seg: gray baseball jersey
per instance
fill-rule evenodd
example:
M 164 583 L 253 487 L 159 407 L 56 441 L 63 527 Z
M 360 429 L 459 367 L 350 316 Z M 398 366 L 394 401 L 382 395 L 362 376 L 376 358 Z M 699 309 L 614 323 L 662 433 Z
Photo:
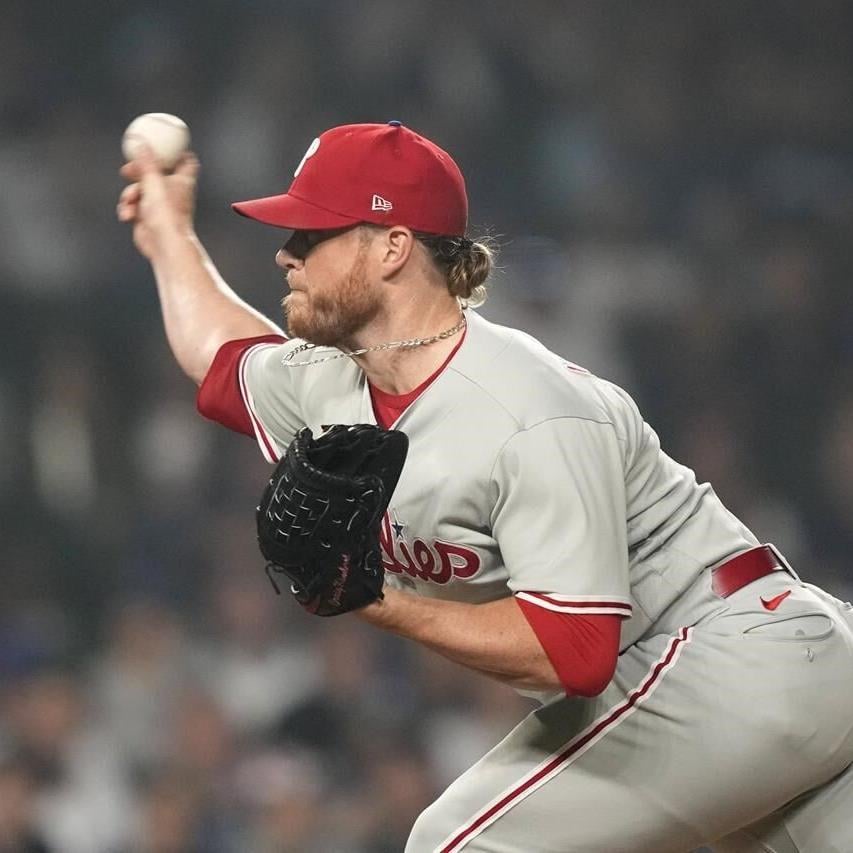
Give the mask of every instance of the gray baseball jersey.
M 849 799 L 853 742 L 853 617 L 849 608 L 785 572 L 773 572 L 723 599 L 712 591 L 708 569 L 758 544 L 752 533 L 725 509 L 710 487 L 662 452 L 658 439 L 625 391 L 554 354 L 525 333 L 494 325 L 469 310 L 467 335 L 450 362 L 394 424 L 410 437 L 408 459 L 382 526 L 382 547 L 388 582 L 424 595 L 476 603 L 513 595 L 554 612 L 616 614 L 624 617 L 619 660 L 613 680 L 601 694 L 589 699 L 553 695 L 431 805 L 416 822 L 406 853 L 541 851 L 600 853 L 679 853 L 729 834 L 720 850 L 790 853 L 842 853 L 853 834 L 853 809 L 837 805 Z M 266 459 L 277 460 L 296 431 L 307 424 L 315 433 L 334 423 L 375 423 L 369 387 L 361 370 L 348 358 L 319 362 L 329 351 L 316 349 L 294 356 L 318 363 L 288 367 L 284 359 L 300 342 L 256 343 L 243 353 L 239 366 L 240 392 Z
M 466 338 L 446 369 L 393 425 L 408 434 L 411 450 L 383 526 L 382 543 L 386 572 L 422 595 L 481 603 L 514 593 L 546 609 L 567 613 L 610 613 L 624 616 L 623 649 L 645 634 L 706 567 L 758 543 L 754 536 L 725 509 L 708 484 L 698 485 L 692 471 L 669 458 L 625 391 L 554 354 L 527 334 L 490 323 L 469 309 Z M 333 423 L 376 422 L 364 374 L 352 360 L 341 359 L 300 367 L 284 365 L 283 358 L 298 342 L 259 344 L 247 351 L 240 369 L 242 391 L 262 449 L 270 461 L 278 457 L 296 430 L 306 425 L 316 432 Z M 307 353 L 308 360 L 329 354 L 319 349 Z

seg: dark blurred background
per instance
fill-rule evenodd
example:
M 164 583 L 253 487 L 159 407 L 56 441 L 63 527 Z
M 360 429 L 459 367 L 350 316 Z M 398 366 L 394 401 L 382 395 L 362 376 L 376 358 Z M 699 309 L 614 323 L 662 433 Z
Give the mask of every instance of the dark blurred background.
M 504 247 L 485 316 L 530 330 L 556 351 L 631 390 L 670 454 L 694 468 L 761 539 L 779 545 L 800 573 L 846 599 L 853 589 L 853 303 L 848 294 L 853 266 L 853 6 L 844 0 L 632 3 L 403 0 L 141 2 L 6 0 L 0 3 L 0 545 L 0 851 L 389 853 L 399 850 L 418 811 L 523 716 L 529 706 L 509 690 L 345 618 L 319 624 L 271 592 L 254 545 L 253 508 L 267 469 L 252 442 L 206 423 L 194 412 L 193 390 L 168 353 L 150 271 L 115 218 L 121 133 L 135 114 L 173 112 L 187 120 L 203 165 L 197 229 L 224 275 L 242 296 L 277 319 L 283 283 L 272 262 L 280 235 L 231 215 L 228 202 L 283 190 L 312 137 L 338 123 L 399 119 L 451 150 L 468 178 L 474 234 L 491 233 Z

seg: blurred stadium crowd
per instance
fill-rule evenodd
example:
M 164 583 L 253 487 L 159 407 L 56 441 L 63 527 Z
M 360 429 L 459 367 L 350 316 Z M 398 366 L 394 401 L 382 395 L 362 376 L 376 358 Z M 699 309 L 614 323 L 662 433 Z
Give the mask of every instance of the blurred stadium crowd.
M 0 851 L 389 853 L 400 850 L 418 810 L 523 716 L 528 704 L 507 690 L 345 618 L 319 624 L 270 589 L 254 544 L 253 511 L 266 469 L 252 443 L 206 423 L 193 412 L 193 388 L 174 366 L 164 341 L 150 272 L 115 219 L 121 130 L 139 112 L 168 110 L 189 121 L 203 166 L 198 229 L 227 280 L 250 302 L 276 317 L 284 286 L 272 262 L 281 236 L 230 215 L 228 201 L 281 191 L 311 138 L 333 124 L 398 118 L 453 151 L 468 178 L 474 229 L 495 235 L 505 248 L 485 316 L 527 329 L 562 354 L 629 388 L 672 455 L 690 465 L 759 536 L 780 546 L 800 573 L 845 598 L 853 593 L 853 300 L 849 295 L 853 258 L 853 10 L 841 0 L 643 3 L 375 0 L 136 3 L 15 1 L 4 3 L 0 42 L 0 268 L 0 563 Z

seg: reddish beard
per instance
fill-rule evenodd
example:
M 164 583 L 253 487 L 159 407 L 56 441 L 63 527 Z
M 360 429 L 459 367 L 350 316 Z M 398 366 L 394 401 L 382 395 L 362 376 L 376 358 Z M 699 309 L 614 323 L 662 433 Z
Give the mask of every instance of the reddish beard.
M 340 285 L 320 290 L 311 289 L 286 296 L 283 303 L 288 332 L 291 336 L 301 338 L 319 346 L 341 346 L 352 348 L 355 337 L 378 313 L 380 306 L 378 294 L 368 285 L 366 271 L 366 251 L 361 247 L 348 274 Z

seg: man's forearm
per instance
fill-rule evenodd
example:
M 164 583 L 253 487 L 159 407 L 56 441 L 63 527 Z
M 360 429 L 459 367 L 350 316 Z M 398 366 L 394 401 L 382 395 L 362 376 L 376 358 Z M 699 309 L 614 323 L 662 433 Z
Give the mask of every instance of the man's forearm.
M 197 384 L 202 381 L 219 347 L 228 340 L 271 334 L 283 334 L 275 324 L 239 298 L 221 277 L 201 243 L 194 234 L 174 232 L 161 242 L 160 249 L 151 261 L 159 293 L 167 339 L 179 365 Z
M 559 679 L 535 634 L 512 597 L 489 603 L 476 605 L 425 598 L 386 587 L 385 598 L 355 612 L 363 619 L 390 632 L 416 641 L 458 663 L 491 676 L 517 688 L 538 690 L 563 689 Z

